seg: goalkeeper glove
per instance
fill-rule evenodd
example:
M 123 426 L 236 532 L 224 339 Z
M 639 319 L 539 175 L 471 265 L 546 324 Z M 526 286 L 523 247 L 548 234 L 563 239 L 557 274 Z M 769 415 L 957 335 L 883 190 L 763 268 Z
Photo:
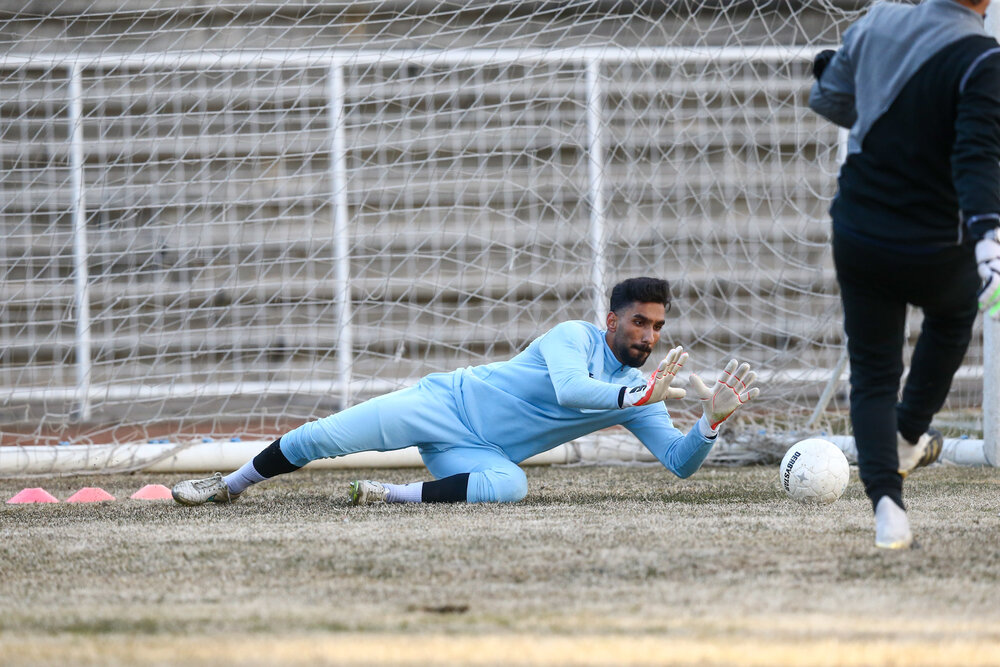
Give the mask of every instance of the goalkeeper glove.
M 983 284 L 978 294 L 979 308 L 994 319 L 1000 319 L 1000 244 L 997 240 L 997 230 L 992 230 L 976 243 L 975 252 L 978 272 Z
M 817 81 L 821 78 L 824 71 L 830 62 L 836 54 L 836 50 L 827 49 L 818 53 L 814 58 L 812 66 L 812 74 Z
M 670 386 L 677 373 L 688 359 L 688 355 L 680 345 L 670 350 L 657 369 L 645 384 L 630 388 L 622 386 L 619 396 L 619 408 L 645 405 L 669 399 L 682 399 L 686 394 L 686 390 Z
M 738 366 L 735 359 L 729 362 L 718 378 L 714 386 L 710 389 L 700 377 L 692 373 L 689 381 L 702 403 L 704 415 L 713 432 L 742 405 L 754 399 L 760 393 L 757 387 L 749 388 L 756 378 L 756 373 L 750 370 L 749 364 L 744 363 Z

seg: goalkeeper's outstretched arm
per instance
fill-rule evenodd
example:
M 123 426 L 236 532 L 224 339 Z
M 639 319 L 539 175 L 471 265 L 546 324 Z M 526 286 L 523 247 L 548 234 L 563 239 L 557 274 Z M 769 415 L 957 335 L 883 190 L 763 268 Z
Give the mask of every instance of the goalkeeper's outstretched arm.
M 624 424 L 657 458 L 663 465 L 680 477 L 685 478 L 697 471 L 712 449 L 721 424 L 731 417 L 736 411 L 759 395 L 759 388 L 751 386 L 756 380 L 756 374 L 747 363 L 740 364 L 732 359 L 718 377 L 714 385 L 710 387 L 697 375 L 691 374 L 689 381 L 702 404 L 702 415 L 686 435 L 674 427 L 667 411 L 646 411 Z

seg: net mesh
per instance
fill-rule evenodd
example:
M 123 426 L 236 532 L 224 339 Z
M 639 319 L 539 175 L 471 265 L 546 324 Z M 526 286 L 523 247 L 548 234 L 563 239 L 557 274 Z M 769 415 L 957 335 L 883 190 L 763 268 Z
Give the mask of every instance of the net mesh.
M 180 446 L 195 437 L 274 437 L 305 421 L 411 383 L 428 372 L 510 358 L 548 328 L 567 318 L 603 322 L 609 286 L 628 276 L 655 275 L 671 280 L 675 299 L 663 340 L 690 350 L 693 369 L 712 375 L 733 356 L 761 369 L 762 399 L 729 427 L 728 442 L 755 445 L 807 429 L 844 429 L 844 385 L 837 380 L 843 344 L 826 213 L 837 171 L 838 131 L 806 108 L 812 54 L 838 39 L 869 3 L 565 2 L 200 3 L 90 0 L 0 10 L 0 226 L 0 310 L 0 436 L 4 445 L 96 445 L 166 438 Z M 948 408 L 975 427 L 983 353 L 975 343 Z M 614 435 L 613 459 L 641 458 L 639 445 Z M 694 401 L 672 408 L 679 426 L 694 422 Z

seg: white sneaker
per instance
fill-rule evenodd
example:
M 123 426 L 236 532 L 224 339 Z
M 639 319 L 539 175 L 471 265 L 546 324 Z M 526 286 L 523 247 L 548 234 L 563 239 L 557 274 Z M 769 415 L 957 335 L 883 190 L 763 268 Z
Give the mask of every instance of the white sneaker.
M 926 466 L 936 461 L 940 456 L 943 445 L 943 435 L 935 429 L 928 429 L 918 440 L 915 445 L 904 439 L 901 435 L 897 434 L 897 448 L 899 463 L 898 473 L 905 477 L 916 468 Z
M 878 502 L 875 510 L 876 532 L 875 545 L 880 548 L 889 549 L 909 549 L 913 542 L 913 538 L 906 512 L 887 496 L 883 496 Z
M 221 473 L 216 472 L 212 477 L 201 479 L 181 481 L 170 490 L 175 501 L 183 505 L 194 506 L 209 502 L 222 503 L 231 503 L 237 501 L 240 494 L 231 494 Z
M 383 484 L 375 481 L 365 480 L 351 481 L 349 497 L 351 504 L 356 506 L 359 505 L 372 504 L 386 501 L 388 491 Z

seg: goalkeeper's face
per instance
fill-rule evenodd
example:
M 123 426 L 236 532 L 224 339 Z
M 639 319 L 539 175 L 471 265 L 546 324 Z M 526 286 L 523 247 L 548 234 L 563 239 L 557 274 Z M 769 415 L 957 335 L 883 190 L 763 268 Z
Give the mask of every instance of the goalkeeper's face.
M 617 358 L 625 365 L 638 368 L 645 363 L 658 341 L 665 322 L 665 306 L 660 303 L 635 302 L 608 315 L 608 331 L 609 345 Z

